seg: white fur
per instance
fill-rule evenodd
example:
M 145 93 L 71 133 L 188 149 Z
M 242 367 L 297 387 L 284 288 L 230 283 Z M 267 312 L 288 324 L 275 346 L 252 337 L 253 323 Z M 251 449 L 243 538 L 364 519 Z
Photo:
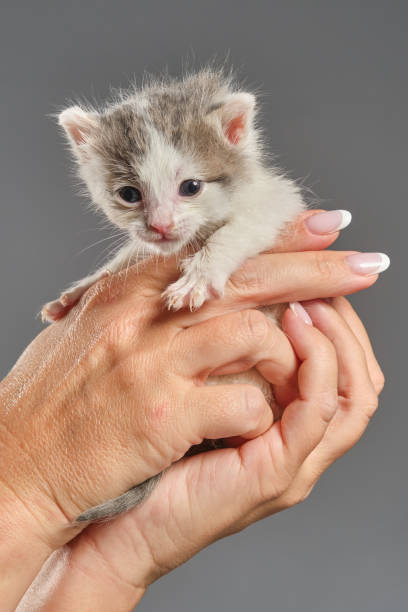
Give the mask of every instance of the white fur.
M 145 112 L 149 143 L 146 153 L 142 160 L 134 160 L 140 180 L 138 187 L 142 193 L 142 201 L 135 204 L 130 216 L 119 213 L 115 205 L 121 185 L 117 185 L 116 193 L 110 193 L 107 184 L 107 171 L 102 158 L 92 150 L 92 132 L 95 128 L 95 113 L 82 111 L 77 106 L 67 110 L 60 115 L 60 122 L 66 130 L 79 164 L 80 175 L 86 184 L 94 203 L 103 210 L 111 221 L 129 233 L 130 240 L 107 266 L 112 273 L 132 264 L 141 254 L 167 254 L 180 251 L 186 243 L 205 243 L 194 255 L 181 263 L 181 278 L 166 289 L 164 294 L 168 307 L 175 310 L 187 305 L 192 309 L 198 308 L 208 299 L 215 295 L 222 295 L 228 278 L 247 258 L 272 247 L 279 233 L 287 222 L 291 221 L 305 207 L 300 192 L 295 183 L 272 169 L 265 168 L 259 160 L 258 132 L 254 129 L 255 97 L 245 92 L 223 93 L 222 103 L 216 99 L 208 118 L 226 140 L 226 146 L 237 147 L 246 154 L 248 171 L 244 180 L 237 177 L 232 191 L 217 182 L 204 183 L 201 192 L 192 198 L 182 197 L 179 192 L 181 182 L 190 178 L 202 180 L 199 156 L 180 152 L 149 122 L 148 101 L 143 94 L 133 100 L 139 112 Z M 53 311 L 59 316 L 62 311 L 58 305 L 65 308 L 103 274 L 105 267 L 70 288 L 59 301 L 45 305 L 44 318 L 53 318 Z M 154 229 L 155 224 L 169 227 L 171 241 L 164 241 Z M 83 139 L 82 134 L 87 134 L 89 140 Z
M 298 190 L 292 182 L 280 176 L 271 176 L 259 170 L 259 174 L 234 200 L 234 209 L 229 221 L 209 237 L 204 248 L 182 263 L 183 274 L 180 279 L 168 287 L 165 294 L 169 307 L 176 310 L 183 306 L 188 296 L 190 309 L 198 309 L 211 294 L 222 295 L 227 281 L 233 272 L 247 259 L 271 247 L 286 222 L 294 218 L 304 206 Z

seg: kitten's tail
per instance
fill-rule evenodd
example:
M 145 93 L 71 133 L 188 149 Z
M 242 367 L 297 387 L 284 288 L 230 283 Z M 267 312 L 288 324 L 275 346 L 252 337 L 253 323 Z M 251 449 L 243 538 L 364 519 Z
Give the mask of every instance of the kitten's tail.
M 152 477 L 131 489 L 122 495 L 92 508 L 84 512 L 75 519 L 73 525 L 76 526 L 85 522 L 92 522 L 108 520 L 119 514 L 123 513 L 141 504 L 150 494 L 160 480 L 162 473 Z

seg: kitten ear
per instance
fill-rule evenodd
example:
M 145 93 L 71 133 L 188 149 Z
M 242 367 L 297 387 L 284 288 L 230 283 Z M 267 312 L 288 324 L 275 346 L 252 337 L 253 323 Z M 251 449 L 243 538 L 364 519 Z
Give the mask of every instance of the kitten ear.
M 87 112 L 78 106 L 73 106 L 66 109 L 59 114 L 58 119 L 59 124 L 63 127 L 71 144 L 72 144 L 75 150 L 81 145 L 85 143 L 92 132 L 97 126 L 97 114 L 92 112 Z
M 233 145 L 244 144 L 248 137 L 252 125 L 255 112 L 255 96 L 249 93 L 244 92 L 230 94 L 226 100 L 217 105 L 213 112 L 219 116 L 223 132 L 227 140 Z

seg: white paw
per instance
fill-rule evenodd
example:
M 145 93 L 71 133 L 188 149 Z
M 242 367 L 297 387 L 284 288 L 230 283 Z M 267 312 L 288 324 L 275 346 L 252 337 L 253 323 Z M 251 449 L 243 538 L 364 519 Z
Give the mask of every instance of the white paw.
M 99 279 L 109 275 L 110 271 L 105 271 L 97 277 L 89 277 L 93 280 L 85 280 L 67 290 L 60 296 L 58 300 L 52 301 L 44 305 L 41 311 L 41 317 L 43 322 L 51 322 L 59 320 L 65 316 L 81 298 L 86 291 Z
M 178 281 L 170 285 L 163 294 L 163 296 L 166 302 L 168 309 L 176 311 L 187 305 L 191 310 L 195 310 L 201 307 L 205 301 L 214 296 L 211 286 L 202 281 L 196 283 L 191 279 L 182 276 Z
M 182 266 L 183 272 L 182 276 L 175 282 L 170 285 L 163 293 L 163 297 L 169 310 L 178 310 L 184 307 L 189 307 L 191 311 L 199 309 L 208 299 L 215 297 L 220 297 L 223 293 L 225 283 L 224 279 L 214 278 L 204 269 L 203 262 L 203 256 L 198 253 L 190 259 L 184 262 Z
M 51 322 L 56 321 L 64 317 L 79 300 L 82 296 L 88 287 L 75 287 L 61 294 L 58 300 L 52 301 L 44 305 L 41 311 L 41 317 L 43 322 Z
M 42 308 L 41 313 L 41 318 L 43 323 L 48 322 L 52 322 L 56 321 L 66 315 L 65 314 L 66 309 L 60 300 L 56 300 L 46 303 Z

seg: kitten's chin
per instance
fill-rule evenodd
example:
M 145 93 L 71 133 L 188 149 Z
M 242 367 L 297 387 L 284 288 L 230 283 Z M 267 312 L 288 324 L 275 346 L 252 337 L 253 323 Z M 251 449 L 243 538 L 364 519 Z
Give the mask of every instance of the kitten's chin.
M 153 240 L 155 241 L 147 240 L 143 240 L 144 244 L 146 245 L 148 250 L 153 254 L 161 254 L 168 255 L 179 251 L 185 245 L 186 241 L 179 239 L 163 239 L 161 240 Z

